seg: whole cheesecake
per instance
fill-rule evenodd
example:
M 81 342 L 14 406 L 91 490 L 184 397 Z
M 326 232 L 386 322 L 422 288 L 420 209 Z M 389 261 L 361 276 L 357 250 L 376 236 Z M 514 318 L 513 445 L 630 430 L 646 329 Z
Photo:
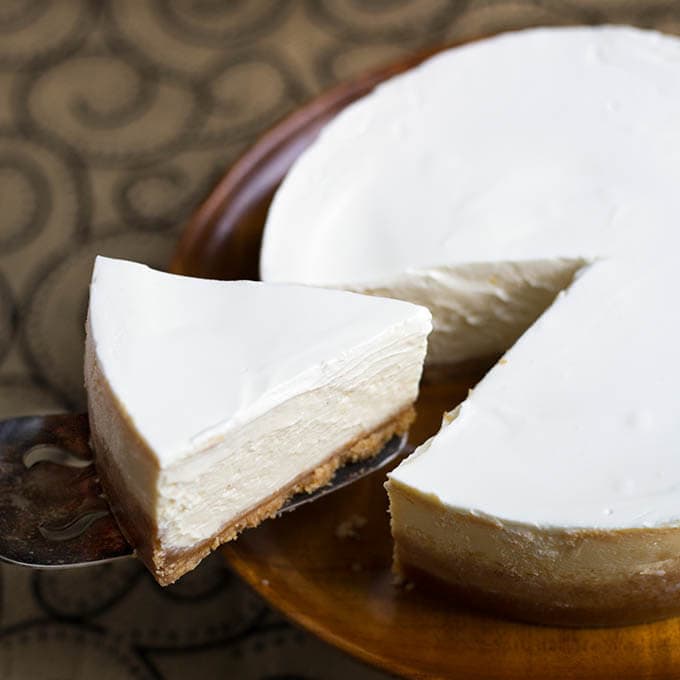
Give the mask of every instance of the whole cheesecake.
M 676 302 L 680 237 L 680 40 L 651 31 L 608 26 L 536 29 L 506 34 L 442 53 L 412 71 L 392 79 L 341 113 L 293 167 L 275 198 L 267 221 L 261 265 L 264 280 L 298 282 L 388 295 L 429 306 L 435 323 L 426 361 L 439 366 L 506 352 L 464 403 L 445 418 L 441 431 L 395 470 L 388 481 L 397 569 L 443 583 L 460 597 L 528 620 L 574 624 L 622 623 L 652 619 L 680 611 L 680 306 Z
M 393 435 L 405 433 L 411 423 L 431 319 L 427 309 L 403 302 L 302 286 L 204 280 L 162 273 L 136 263 L 98 257 L 93 271 L 87 326 L 85 374 L 91 432 L 97 470 L 117 521 L 138 555 L 163 586 L 177 580 L 217 546 L 276 513 L 288 497 L 300 491 L 310 491 L 328 482 L 339 465 L 375 455 Z

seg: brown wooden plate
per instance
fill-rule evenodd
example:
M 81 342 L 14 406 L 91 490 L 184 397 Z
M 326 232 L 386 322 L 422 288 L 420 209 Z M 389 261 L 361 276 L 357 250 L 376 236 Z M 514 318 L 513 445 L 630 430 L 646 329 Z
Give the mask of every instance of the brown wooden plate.
M 534 626 L 502 620 L 457 607 L 456 603 L 407 587 L 393 585 L 390 569 L 392 549 L 382 471 L 334 494 L 247 532 L 223 550 L 234 569 L 256 590 L 285 615 L 328 642 L 372 664 L 408 678 L 552 679 L 583 678 L 680 678 L 680 620 L 674 619 L 649 625 L 604 629 L 565 629 Z M 371 90 L 377 83 L 421 61 L 428 54 L 421 54 L 339 87 L 310 102 L 267 132 L 229 171 L 187 225 L 172 264 L 174 272 L 214 278 L 257 278 L 262 229 L 272 194 L 295 159 L 312 142 L 322 126 L 347 104 Z M 418 404 L 419 417 L 411 433 L 411 442 L 417 445 L 438 428 L 442 412 L 460 402 L 482 373 L 468 373 L 439 384 L 424 384 Z

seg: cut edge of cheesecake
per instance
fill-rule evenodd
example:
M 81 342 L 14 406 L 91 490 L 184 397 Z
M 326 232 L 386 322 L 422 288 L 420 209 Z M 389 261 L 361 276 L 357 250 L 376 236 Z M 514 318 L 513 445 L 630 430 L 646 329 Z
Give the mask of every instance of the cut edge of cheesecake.
M 429 337 L 425 367 L 427 380 L 438 382 L 467 371 L 490 366 L 543 314 L 561 292 L 567 289 L 582 272 L 594 262 L 590 257 L 554 257 L 549 259 L 485 261 L 412 268 L 379 282 L 344 285 L 344 289 L 363 294 L 408 301 L 428 308 L 432 315 L 433 330 Z

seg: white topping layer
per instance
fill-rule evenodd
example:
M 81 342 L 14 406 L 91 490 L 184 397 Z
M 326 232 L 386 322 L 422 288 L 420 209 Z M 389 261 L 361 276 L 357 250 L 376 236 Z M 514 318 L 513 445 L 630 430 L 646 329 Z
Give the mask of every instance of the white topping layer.
M 393 79 L 337 117 L 293 169 L 276 198 L 268 222 L 261 268 L 265 278 L 378 290 L 415 299 L 403 280 L 416 287 L 424 272 L 473 265 L 515 263 L 523 277 L 528 262 L 571 263 L 571 271 L 588 261 L 575 281 L 473 392 L 455 419 L 423 452 L 400 466 L 392 478 L 457 508 L 534 525 L 570 527 L 640 527 L 676 523 L 680 518 L 680 365 L 676 357 L 680 341 L 680 306 L 674 302 L 680 241 L 680 192 L 676 186 L 680 164 L 680 40 L 653 32 L 621 27 L 539 29 L 509 34 L 444 53 L 409 73 Z M 437 282 L 432 302 L 439 354 L 454 362 L 475 349 L 456 340 L 465 324 L 449 326 Z M 489 328 L 498 323 L 497 343 L 509 335 L 502 322 L 506 307 L 495 311 L 487 295 L 479 294 L 477 313 Z M 501 286 L 508 295 L 510 313 L 522 292 Z M 466 289 L 458 280 L 448 286 L 453 301 Z M 476 313 L 469 297 L 466 315 Z
M 159 523 L 163 544 L 183 548 L 213 535 L 226 522 L 258 504 L 353 441 L 391 419 L 415 400 L 430 323 L 429 311 L 408 303 L 301 286 L 203 280 L 161 273 L 138 264 L 99 257 L 96 262 L 91 286 L 88 347 L 107 383 L 156 462 L 156 480 L 151 488 L 140 486 L 138 479 L 149 479 L 149 462 L 127 450 L 110 451 L 128 479 L 129 490 Z M 90 414 L 106 430 L 107 414 Z M 115 449 L 116 433 L 112 432 L 108 446 Z M 87 376 L 86 383 L 96 385 L 96 376 Z
M 444 52 L 420 66 L 379 86 L 373 93 L 341 112 L 291 170 L 274 200 L 268 220 L 261 263 L 263 280 L 304 282 L 317 285 L 380 284 L 412 268 L 481 262 L 538 260 L 556 257 L 592 259 L 635 248 L 641 226 L 659 218 L 668 223 L 667 210 L 649 209 L 675 202 L 680 108 L 680 40 L 654 32 L 622 27 L 574 27 L 536 29 L 507 34 Z
M 677 357 L 680 344 L 680 312 L 668 293 L 678 270 L 666 257 L 651 268 L 636 272 L 612 260 L 590 266 L 538 321 L 531 327 L 474 389 L 450 424 L 446 423 L 421 456 L 418 451 L 392 474 L 393 479 L 436 496 L 443 502 L 458 509 L 541 526 L 614 528 L 655 526 L 680 522 L 680 368 Z

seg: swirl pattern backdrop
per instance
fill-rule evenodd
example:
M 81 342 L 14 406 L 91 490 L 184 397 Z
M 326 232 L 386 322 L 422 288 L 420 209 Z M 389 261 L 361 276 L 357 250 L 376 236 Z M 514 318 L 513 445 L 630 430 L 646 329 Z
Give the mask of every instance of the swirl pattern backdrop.
M 680 5 L 663 0 L 298 0 L 8 0 L 0 3 L 0 417 L 83 409 L 82 368 L 83 326 L 91 264 L 96 254 L 128 258 L 165 268 L 183 222 L 235 157 L 274 121 L 331 85 L 420 48 L 495 31 L 542 24 L 625 22 L 680 33 Z M 290 626 L 234 577 L 217 554 L 175 585 L 163 590 L 132 560 L 76 571 L 31 572 L 3 565 L 0 571 L 0 676 L 5 680 L 52 677 L 86 679 L 220 677 L 259 680 L 386 678 Z

